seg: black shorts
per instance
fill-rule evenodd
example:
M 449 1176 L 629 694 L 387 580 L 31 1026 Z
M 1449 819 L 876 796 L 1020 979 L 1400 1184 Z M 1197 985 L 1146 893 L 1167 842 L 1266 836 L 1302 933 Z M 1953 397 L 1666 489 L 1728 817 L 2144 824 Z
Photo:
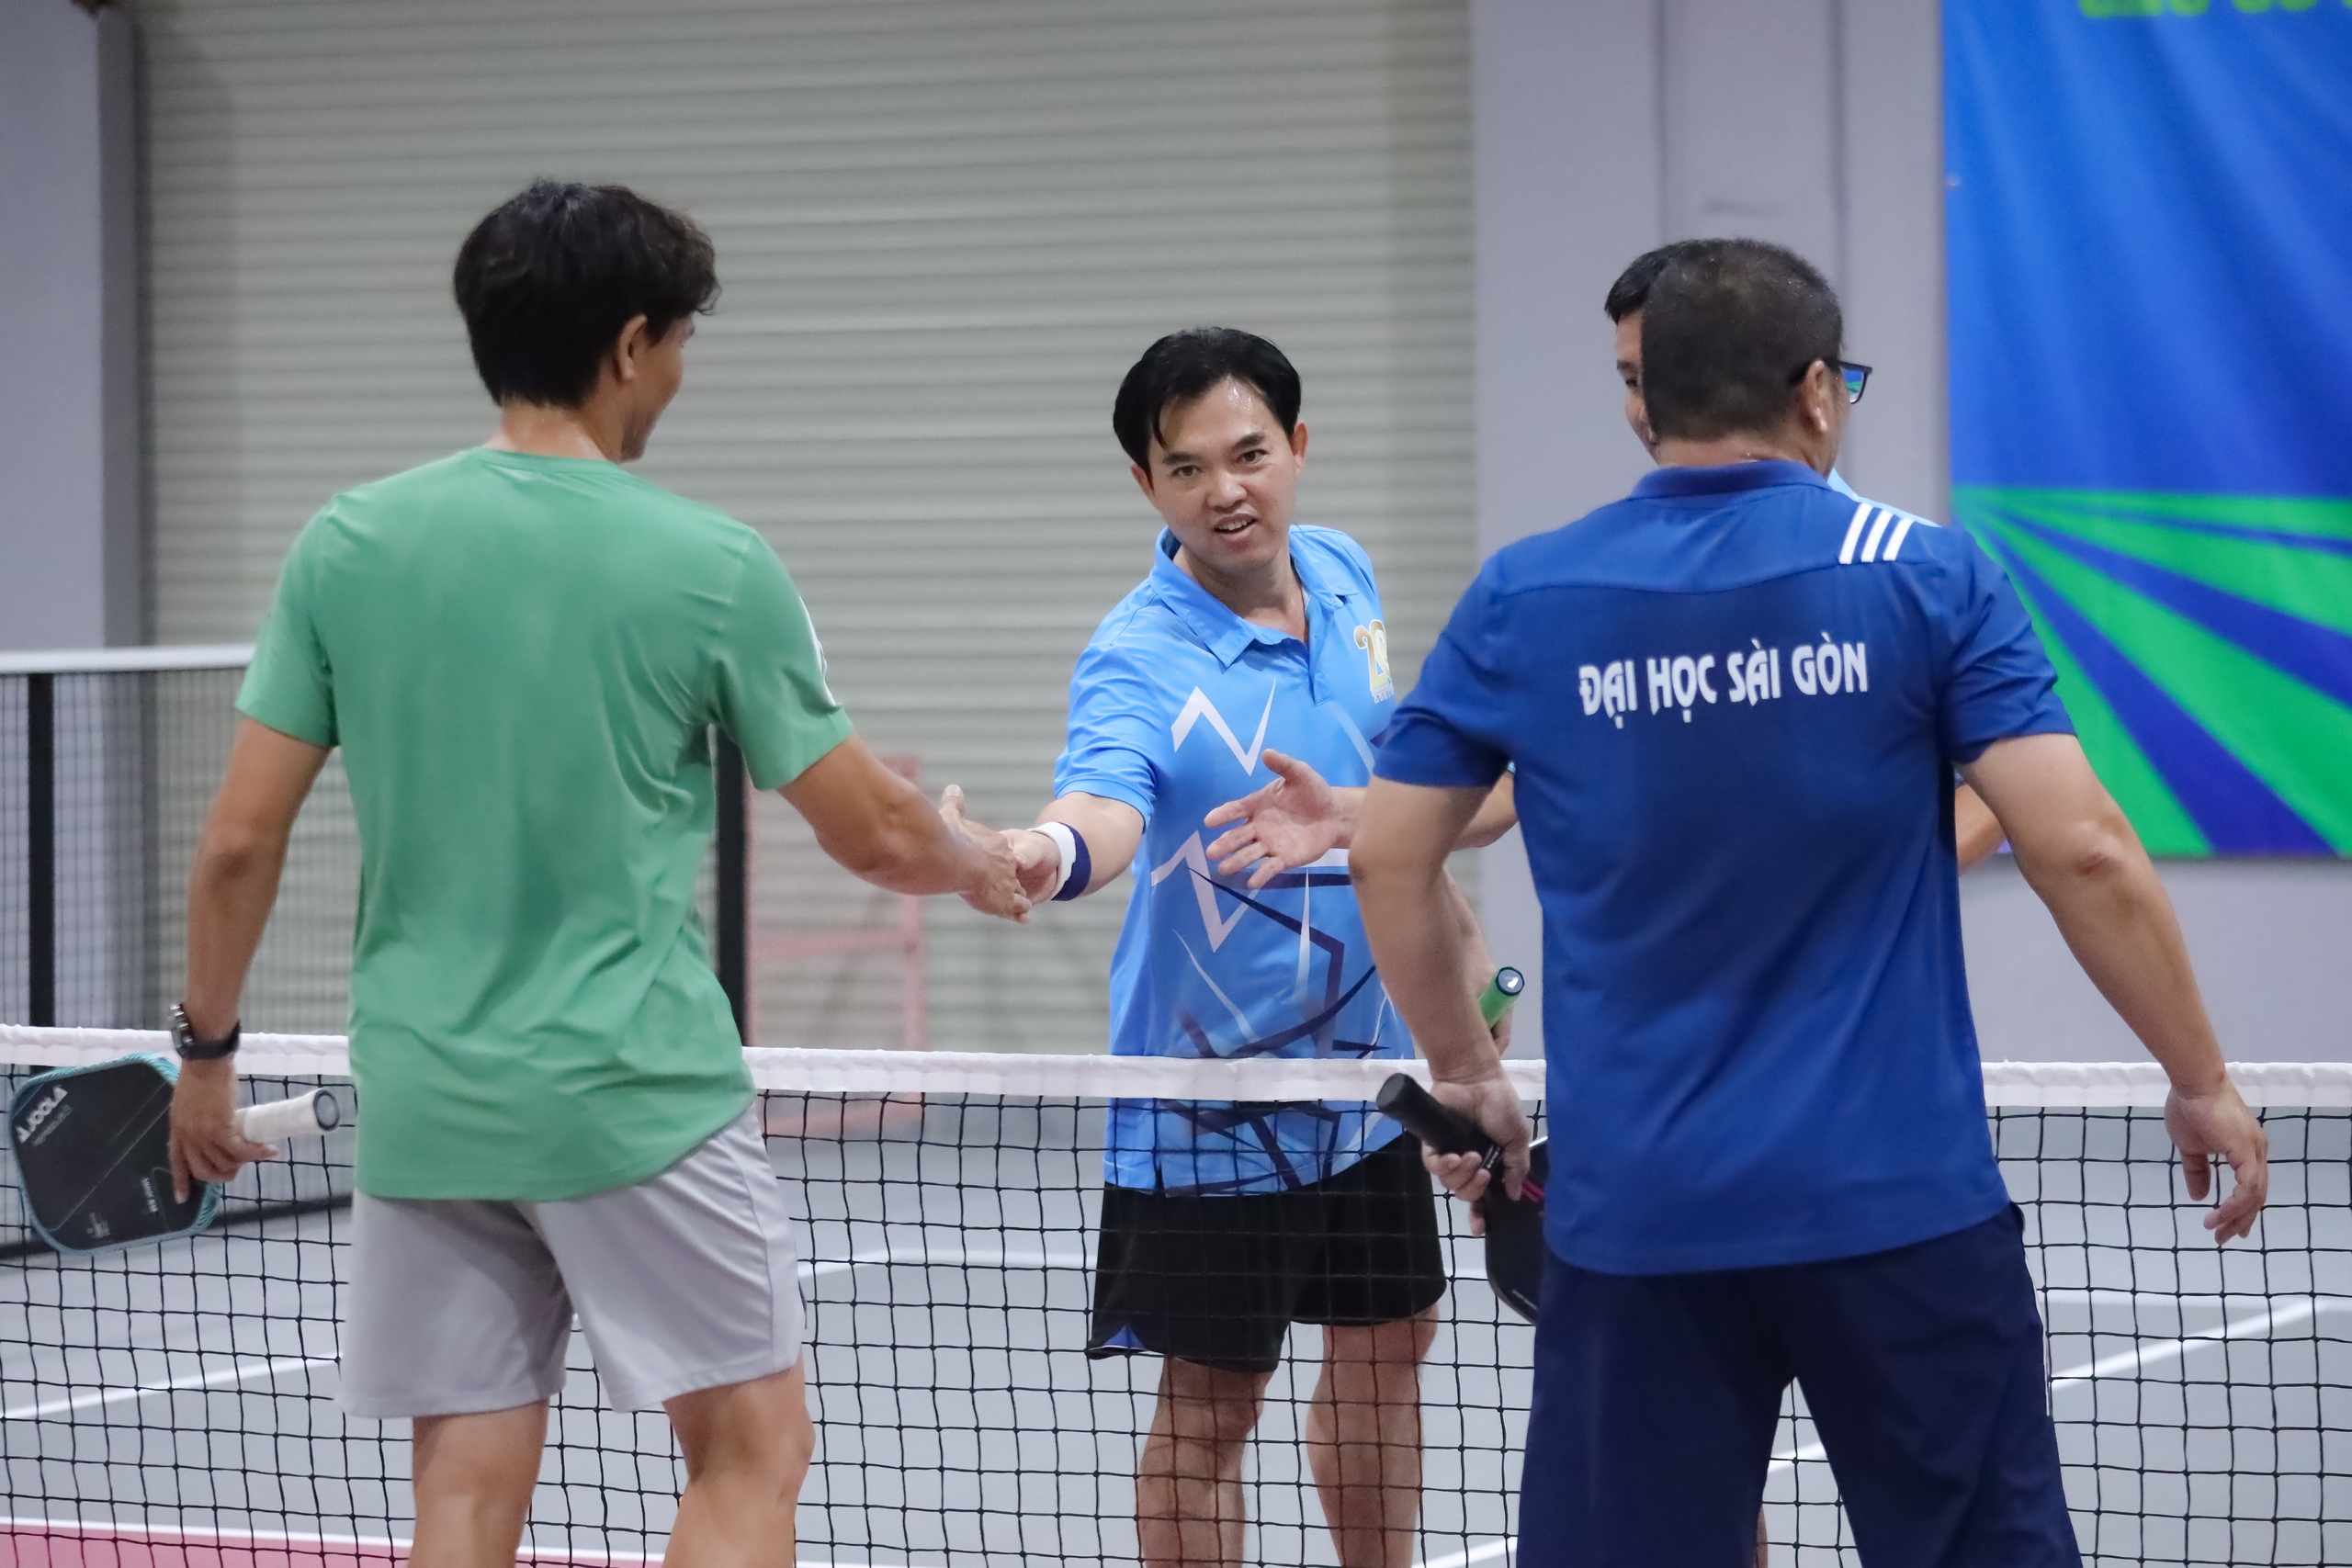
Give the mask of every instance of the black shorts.
M 1089 1357 L 1150 1352 L 1230 1371 L 1261 1373 L 1276 1370 L 1291 1323 L 1358 1326 L 1411 1318 L 1442 1299 L 1446 1282 L 1432 1189 L 1416 1139 L 1404 1134 L 1338 1174 L 1306 1189 L 1262 1194 L 1205 1196 L 1105 1186 Z

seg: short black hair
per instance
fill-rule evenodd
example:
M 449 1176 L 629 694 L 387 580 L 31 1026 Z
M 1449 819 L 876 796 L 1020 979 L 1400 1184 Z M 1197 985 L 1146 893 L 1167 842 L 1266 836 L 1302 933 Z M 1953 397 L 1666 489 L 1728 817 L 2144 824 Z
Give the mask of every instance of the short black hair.
M 1648 290 L 1642 323 L 1642 389 L 1650 428 L 1660 438 L 1707 440 L 1736 434 L 1778 431 L 1791 412 L 1795 382 L 1815 361 L 1836 361 L 1842 349 L 1842 313 L 1834 291 L 1819 270 L 1786 248 L 1752 239 L 1693 241 L 1666 265 Z
M 577 408 L 594 391 L 601 359 L 630 320 L 643 314 L 653 335 L 664 335 L 680 319 L 710 310 L 718 290 L 712 243 L 694 221 L 618 186 L 591 186 L 541 178 L 494 209 L 468 234 L 458 254 L 452 284 L 479 373 L 492 400 Z
M 1626 266 L 1611 287 L 1604 301 L 1604 310 L 1612 323 L 1623 321 L 1627 316 L 1643 310 L 1651 288 L 1665 268 L 1692 245 L 1701 243 L 1688 240 L 1669 243 L 1643 254 Z
M 1136 465 L 1148 468 L 1150 441 L 1161 437 L 1159 420 L 1169 408 L 1193 401 L 1227 379 L 1238 380 L 1257 392 L 1288 435 L 1295 431 L 1302 397 L 1300 378 L 1288 358 L 1271 342 L 1250 333 L 1227 327 L 1197 327 L 1165 335 L 1152 344 L 1125 376 L 1114 402 L 1113 427 L 1120 445 Z

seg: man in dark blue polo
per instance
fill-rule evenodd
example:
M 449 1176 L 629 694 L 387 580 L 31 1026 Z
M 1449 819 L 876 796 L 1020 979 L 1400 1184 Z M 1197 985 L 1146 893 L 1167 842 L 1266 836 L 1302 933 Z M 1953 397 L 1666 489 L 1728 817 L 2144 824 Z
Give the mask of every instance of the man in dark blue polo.
M 1661 465 L 1628 499 L 1496 554 L 1464 599 L 1385 739 L 1351 852 L 1361 907 L 1382 974 L 1451 1102 L 1476 1116 L 1523 1170 L 1526 1128 L 1463 987 L 1458 939 L 1436 896 L 1445 855 L 1508 763 L 1545 920 L 1545 1027 L 1554 1153 L 1519 1562 L 1728 1568 L 1747 1562 L 1781 1400 L 1792 1379 L 1804 1388 L 1866 1564 L 2036 1568 L 2078 1563 L 2045 1402 L 2043 1339 L 2020 1233 L 1990 1145 L 1962 958 L 1951 805 L 1954 766 L 1986 801 L 2075 954 L 2173 1079 L 2166 1121 L 2200 1200 L 2222 1155 L 2236 1186 L 2206 1221 L 2220 1241 L 2246 1233 L 2267 1185 L 2263 1133 L 2229 1082 L 2162 885 L 2075 742 L 2046 656 L 2002 571 L 1965 535 L 1853 502 L 1826 485 L 1848 403 L 1838 301 L 1815 269 L 1777 246 L 1730 240 L 1690 246 L 1654 284 L 1642 323 L 1643 392 Z M 1464 1157 L 1430 1161 L 1453 1190 L 1475 1197 L 1487 1179 Z

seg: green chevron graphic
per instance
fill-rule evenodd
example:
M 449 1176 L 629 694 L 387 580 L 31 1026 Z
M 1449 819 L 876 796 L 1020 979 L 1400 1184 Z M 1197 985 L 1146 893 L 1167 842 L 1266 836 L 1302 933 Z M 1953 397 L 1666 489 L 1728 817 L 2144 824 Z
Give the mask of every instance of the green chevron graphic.
M 1963 486 L 1954 491 L 1955 517 L 2009 570 L 2057 665 L 2061 690 L 2089 755 L 2152 852 L 2165 854 L 2352 852 L 2352 501 Z

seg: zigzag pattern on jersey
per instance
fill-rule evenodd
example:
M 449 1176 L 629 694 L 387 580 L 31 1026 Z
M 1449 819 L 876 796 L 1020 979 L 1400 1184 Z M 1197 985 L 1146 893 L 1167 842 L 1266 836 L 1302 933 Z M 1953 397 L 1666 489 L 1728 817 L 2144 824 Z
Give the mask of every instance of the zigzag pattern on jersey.
M 1322 1179 L 1322 1169 L 1332 1155 L 1360 1141 L 1361 1126 L 1371 1115 L 1360 1105 L 1160 1100 L 1154 1109 L 1187 1126 L 1195 1140 L 1222 1139 L 1250 1147 L 1268 1160 L 1283 1187 L 1295 1190 Z M 1197 1017 L 1180 1010 L 1175 1018 L 1198 1056 L 1232 1059 L 1275 1055 L 1301 1039 L 1314 1038 L 1316 1057 L 1365 1058 L 1376 1048 L 1377 1041 L 1341 1041 L 1331 1034 L 1340 1015 L 1377 976 L 1371 964 L 1351 983 L 1346 980 L 1347 943 L 1247 894 L 1214 882 L 1203 869 L 1187 868 L 1208 887 L 1207 897 L 1222 893 L 1238 900 L 1237 919 L 1261 918 L 1313 944 L 1328 960 L 1321 1010 L 1296 1023 L 1220 1052 Z M 1314 1170 L 1302 1171 L 1282 1144 L 1273 1121 L 1278 1114 L 1289 1119 L 1294 1129 L 1302 1119 L 1314 1121 L 1318 1134 Z M 1347 873 L 1304 870 L 1278 874 L 1268 883 L 1268 888 L 1349 887 Z M 1250 1182 L 1239 1178 L 1186 1186 L 1171 1185 L 1166 1190 L 1211 1195 L 1243 1190 Z

